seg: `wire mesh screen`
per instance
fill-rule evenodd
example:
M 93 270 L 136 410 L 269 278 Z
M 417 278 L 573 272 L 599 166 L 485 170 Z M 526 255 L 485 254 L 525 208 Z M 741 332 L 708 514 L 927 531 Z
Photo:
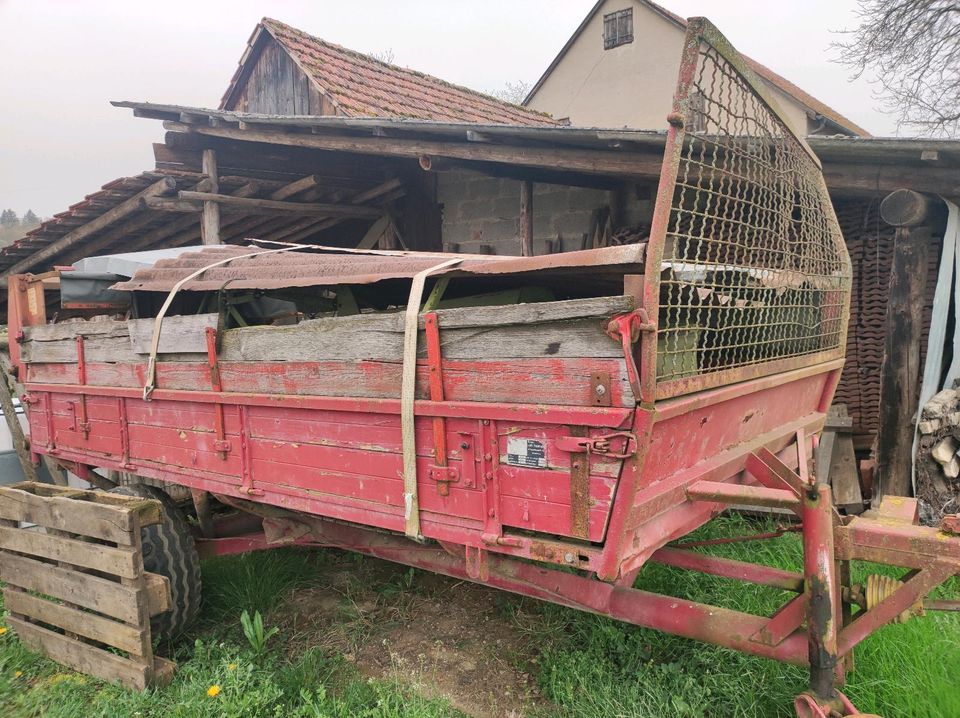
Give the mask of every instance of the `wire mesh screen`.
M 846 309 L 851 282 L 849 262 L 819 167 L 783 120 L 768 106 L 734 64 L 740 58 L 700 40 L 696 66 L 685 95 L 684 130 L 677 133 L 674 148 L 678 162 L 660 268 L 657 368 L 658 383 L 697 377 L 751 365 L 842 350 L 846 328 Z

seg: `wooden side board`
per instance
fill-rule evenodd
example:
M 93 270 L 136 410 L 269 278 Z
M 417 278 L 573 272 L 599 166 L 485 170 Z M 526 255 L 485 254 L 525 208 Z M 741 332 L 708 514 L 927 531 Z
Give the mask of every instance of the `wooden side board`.
M 610 317 L 633 310 L 636 302 L 632 296 L 616 296 L 536 303 L 437 310 L 443 357 L 452 360 L 470 360 L 524 358 L 605 358 L 622 356 L 620 345 L 603 332 Z M 402 312 L 365 314 L 308 320 L 292 326 L 259 326 L 222 331 L 218 354 L 220 361 L 402 361 L 403 316 Z M 150 350 L 154 319 L 115 321 L 102 319 L 27 328 L 21 357 L 28 363 L 76 363 L 78 355 L 76 336 L 84 336 L 84 354 L 86 362 L 134 363 L 143 361 Z M 206 362 L 205 328 L 218 326 L 216 313 L 186 317 L 169 317 L 163 321 L 158 350 L 167 361 Z M 425 346 L 421 338 L 419 356 L 425 356 Z

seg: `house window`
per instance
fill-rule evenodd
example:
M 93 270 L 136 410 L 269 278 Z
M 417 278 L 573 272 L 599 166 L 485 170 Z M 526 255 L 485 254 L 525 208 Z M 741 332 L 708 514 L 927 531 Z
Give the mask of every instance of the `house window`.
M 632 42 L 633 40 L 633 8 L 629 8 L 604 15 L 604 49 L 609 49 Z

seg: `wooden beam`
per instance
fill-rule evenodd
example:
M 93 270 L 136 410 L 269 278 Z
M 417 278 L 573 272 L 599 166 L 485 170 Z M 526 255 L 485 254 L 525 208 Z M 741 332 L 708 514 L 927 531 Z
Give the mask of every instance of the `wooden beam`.
M 886 196 L 881 203 L 880 208 L 881 217 L 886 223 L 896 227 L 909 227 L 921 225 L 928 218 L 932 208 L 933 201 L 930 197 L 910 189 L 899 189 Z
M 182 191 L 178 193 L 180 200 L 188 202 L 193 201 L 213 201 L 218 203 L 224 208 L 229 208 L 251 212 L 286 212 L 298 214 L 312 214 L 356 218 L 374 218 L 380 216 L 380 209 L 354 205 L 327 203 L 302 203 L 252 198 L 241 198 L 230 195 L 186 191 Z
M 401 179 L 393 178 L 370 189 L 357 193 L 348 200 L 352 204 L 365 204 L 380 198 L 397 190 L 403 190 Z M 330 218 L 319 221 L 315 226 L 311 233 L 324 230 L 343 222 L 345 218 Z M 305 227 L 301 229 L 306 229 L 309 227 Z
M 305 191 L 313 188 L 320 184 L 321 179 L 317 174 L 312 174 L 290 183 L 279 188 L 270 195 L 270 199 L 277 200 L 283 200 Z
M 203 202 L 201 222 L 201 244 L 206 245 L 215 245 L 220 243 L 220 206 L 213 200 Z M 210 187 L 210 194 L 218 194 L 219 188 L 217 162 L 215 149 L 204 149 L 202 153 L 202 170 Z
M 918 192 L 951 196 L 957 196 L 956 187 L 960 186 L 960 169 L 945 167 L 921 166 L 917 167 L 891 163 L 875 164 L 836 163 L 828 161 L 823 161 L 823 174 L 829 190 L 835 193 L 874 196 L 893 192 L 898 189 L 906 187 Z
M 534 256 L 533 237 L 533 183 L 530 181 L 522 181 L 520 187 L 520 224 L 521 256 Z
M 164 177 L 137 194 L 91 221 L 81 226 L 17 263 L 3 273 L 3 277 L 25 272 L 41 264 L 96 233 L 101 231 L 124 218 L 141 209 L 141 199 L 163 195 L 176 189 L 176 181 L 169 177 Z
M 279 145 L 387 156 L 418 158 L 422 155 L 468 160 L 498 162 L 524 166 L 568 170 L 604 175 L 658 176 L 662 165 L 662 152 L 641 153 L 617 151 L 523 147 L 482 143 L 464 143 L 365 136 L 344 136 L 264 130 L 260 128 L 242 129 L 227 127 L 210 127 L 189 125 L 168 121 L 163 124 L 168 131 Z
M 899 227 L 896 231 L 890 272 L 884 352 L 880 377 L 879 426 L 876 440 L 877 480 L 874 501 L 879 501 L 884 495 L 909 496 L 912 492 L 912 446 L 914 431 L 912 417 L 917 408 L 921 370 L 920 349 L 923 332 L 923 314 L 931 228 L 925 227 Z

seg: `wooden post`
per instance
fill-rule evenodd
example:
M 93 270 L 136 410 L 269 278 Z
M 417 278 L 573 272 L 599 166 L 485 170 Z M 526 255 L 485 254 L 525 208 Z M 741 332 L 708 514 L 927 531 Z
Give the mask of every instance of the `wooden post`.
M 28 480 L 37 480 L 36 469 L 33 464 L 28 441 L 16 416 L 11 397 L 20 394 L 21 388 L 13 376 L 13 366 L 7 353 L 0 349 L 0 401 L 10 430 L 14 445 Z M 42 455 L 42 460 L 46 466 L 54 483 L 61 486 L 65 486 L 69 483 L 66 473 L 54 459 L 47 455 Z
M 912 418 L 917 409 L 920 379 L 920 353 L 923 330 L 922 325 L 931 228 L 923 224 L 928 222 L 930 203 L 924 196 L 910 190 L 896 190 L 881 203 L 881 216 L 887 223 L 897 227 L 890 273 L 884 353 L 881 369 L 879 429 L 876 440 L 877 476 L 873 500 L 875 506 L 884 495 L 909 496 L 912 492 L 912 445 L 914 433 Z
M 201 225 L 201 240 L 203 245 L 215 245 L 220 243 L 220 208 L 218 203 L 214 201 L 205 201 L 203 205 Z M 219 193 L 218 172 L 216 154 L 214 149 L 204 149 L 202 153 L 202 172 L 206 175 L 211 187 L 210 192 L 214 194 Z
M 0 408 L 3 412 L 11 437 L 13 445 L 22 466 L 25 479 L 29 481 L 38 481 L 36 468 L 33 463 L 27 440 L 18 419 L 13 401 L 13 397 L 8 380 L 8 376 L 4 370 L 0 378 Z
M 522 256 L 534 256 L 533 237 L 533 182 L 524 180 L 521 184 L 520 205 L 520 218 L 521 252 Z

